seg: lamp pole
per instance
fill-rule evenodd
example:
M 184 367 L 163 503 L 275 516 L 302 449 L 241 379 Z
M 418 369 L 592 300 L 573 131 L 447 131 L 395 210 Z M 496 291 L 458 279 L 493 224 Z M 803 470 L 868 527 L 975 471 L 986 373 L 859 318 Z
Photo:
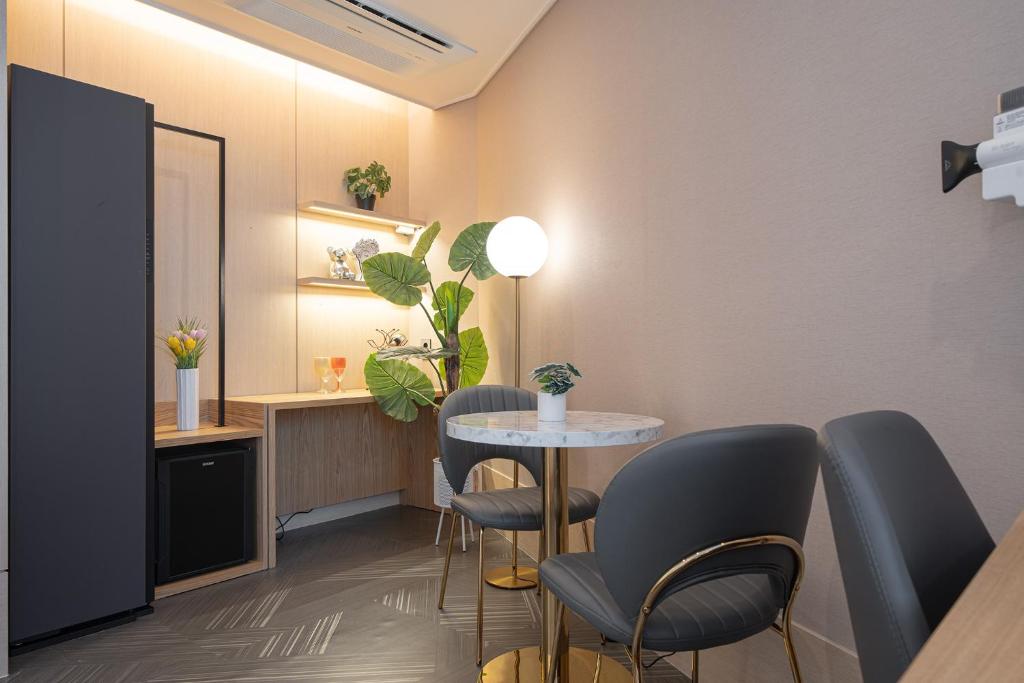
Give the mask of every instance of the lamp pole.
M 520 568 L 518 564 L 518 531 L 512 530 L 512 565 L 495 568 L 485 574 L 485 581 L 492 586 L 509 590 L 522 590 L 536 587 L 538 580 L 537 570 L 532 567 L 526 567 Z M 521 281 L 525 276 L 517 275 L 510 278 L 514 281 L 515 292 L 514 315 L 515 354 L 514 369 L 514 386 L 521 389 L 521 313 L 520 300 Z M 519 488 L 519 463 L 513 463 L 512 488 Z
M 548 251 L 548 240 L 541 226 L 531 219 L 521 216 L 511 216 L 497 223 L 489 233 L 486 247 L 488 256 L 496 271 L 513 280 L 515 289 L 514 318 L 515 350 L 514 373 L 514 386 L 521 389 L 521 280 L 537 272 L 547 259 Z M 485 574 L 483 579 L 489 584 L 502 589 L 519 590 L 534 588 L 539 585 L 538 570 L 533 567 L 519 567 L 518 562 L 518 531 L 512 531 L 512 541 L 513 554 L 511 565 L 495 568 Z M 513 466 L 512 487 L 519 488 L 519 466 L 516 462 Z

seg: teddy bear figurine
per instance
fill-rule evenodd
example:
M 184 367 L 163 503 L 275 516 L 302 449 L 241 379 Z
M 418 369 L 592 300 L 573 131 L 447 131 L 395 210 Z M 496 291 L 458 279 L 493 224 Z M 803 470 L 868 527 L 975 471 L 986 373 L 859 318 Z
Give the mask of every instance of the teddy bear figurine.
M 356 276 L 347 263 L 348 251 L 343 247 L 336 248 L 328 246 L 327 251 L 331 261 L 329 274 L 331 279 L 337 279 L 354 280 Z

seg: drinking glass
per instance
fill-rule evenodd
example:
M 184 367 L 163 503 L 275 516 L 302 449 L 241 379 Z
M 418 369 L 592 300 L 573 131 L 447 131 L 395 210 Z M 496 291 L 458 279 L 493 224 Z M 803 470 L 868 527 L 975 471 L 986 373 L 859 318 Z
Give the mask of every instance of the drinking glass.
M 347 365 L 347 361 L 345 357 L 330 357 L 330 365 L 337 379 L 337 392 L 342 392 L 342 383 L 345 370 Z
M 314 357 L 313 361 L 314 367 L 314 371 L 320 380 L 320 386 L 319 393 L 325 394 L 330 392 L 328 388 L 333 374 L 330 361 L 330 357 Z

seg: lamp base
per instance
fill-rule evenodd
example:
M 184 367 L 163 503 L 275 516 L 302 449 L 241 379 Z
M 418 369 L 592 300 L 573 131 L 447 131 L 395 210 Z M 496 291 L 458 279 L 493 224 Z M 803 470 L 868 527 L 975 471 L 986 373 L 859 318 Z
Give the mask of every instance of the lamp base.
M 544 683 L 539 647 L 526 647 L 502 654 L 484 664 L 477 679 L 479 683 Z M 605 654 L 571 646 L 569 650 L 569 680 L 561 683 L 631 683 L 633 679 L 632 674 L 621 664 Z
M 484 574 L 484 581 L 491 586 L 507 590 L 523 590 L 537 587 L 539 579 L 537 569 L 533 567 L 518 566 L 514 574 L 512 566 L 504 566 L 492 569 Z

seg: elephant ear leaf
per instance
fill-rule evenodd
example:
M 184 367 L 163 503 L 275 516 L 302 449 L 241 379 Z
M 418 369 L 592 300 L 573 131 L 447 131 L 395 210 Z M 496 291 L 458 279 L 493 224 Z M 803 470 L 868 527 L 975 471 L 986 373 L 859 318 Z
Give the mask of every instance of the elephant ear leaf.
M 456 272 L 461 272 L 469 268 L 477 280 L 484 280 L 498 273 L 487 257 L 486 249 L 487 239 L 495 224 L 494 222 L 482 222 L 471 225 L 461 232 L 452 245 L 449 256 L 449 267 Z
M 485 373 L 489 360 L 489 356 L 482 332 L 478 326 L 463 331 L 459 334 L 460 348 L 460 388 L 475 386 L 481 382 Z
M 413 306 L 421 302 L 423 294 L 419 288 L 430 280 L 430 273 L 421 261 L 397 252 L 387 252 L 375 255 L 362 263 L 363 274 L 368 286 L 371 291 L 393 303 L 404 306 Z
M 420 235 L 411 253 L 412 258 L 417 259 L 423 259 L 429 251 L 433 243 L 441 230 L 440 222 L 435 221 L 425 230 Z
M 417 419 L 419 412 L 419 406 L 434 405 L 435 389 L 429 377 L 418 368 L 402 360 L 392 359 L 379 360 L 376 353 L 369 355 L 364 366 L 364 374 L 368 389 L 379 405 L 384 413 L 397 420 L 410 423 Z
M 457 329 L 457 322 L 467 310 L 474 297 L 474 292 L 464 285 L 460 288 L 459 283 L 452 281 L 446 281 L 437 287 L 432 303 L 433 309 L 439 313 L 435 318 L 435 324 L 447 334 L 448 331 Z M 456 296 L 458 301 L 456 306 Z

